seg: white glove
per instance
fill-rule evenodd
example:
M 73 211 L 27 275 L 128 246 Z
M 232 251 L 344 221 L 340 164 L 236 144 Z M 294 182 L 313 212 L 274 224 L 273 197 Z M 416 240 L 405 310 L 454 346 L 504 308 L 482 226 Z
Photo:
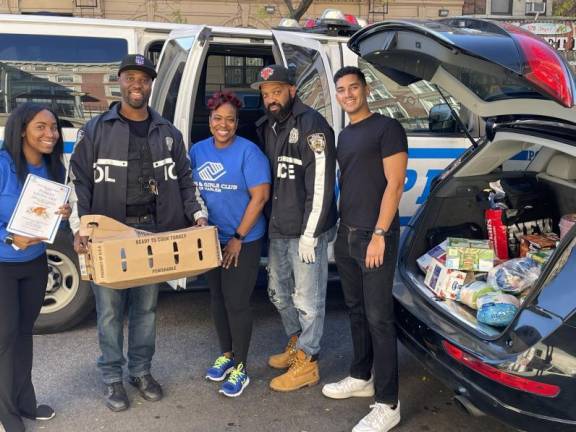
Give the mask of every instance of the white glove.
M 299 256 L 302 262 L 309 264 L 315 262 L 315 247 L 317 244 L 317 238 L 310 237 L 308 236 L 302 235 L 299 240 L 299 245 L 298 250 Z

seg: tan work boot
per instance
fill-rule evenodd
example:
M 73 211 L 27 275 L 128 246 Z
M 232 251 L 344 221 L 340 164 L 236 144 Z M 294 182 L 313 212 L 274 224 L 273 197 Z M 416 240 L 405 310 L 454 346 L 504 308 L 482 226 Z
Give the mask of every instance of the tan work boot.
M 311 357 L 301 350 L 297 350 L 296 355 L 295 355 L 288 371 L 272 380 L 270 384 L 271 389 L 282 392 L 290 392 L 308 386 L 313 386 L 319 382 L 319 375 L 318 362 L 312 359 Z
M 284 369 L 289 368 L 293 358 L 296 352 L 296 345 L 298 338 L 296 335 L 291 336 L 287 345 L 285 349 L 282 353 L 270 356 L 268 362 L 269 366 L 276 369 Z

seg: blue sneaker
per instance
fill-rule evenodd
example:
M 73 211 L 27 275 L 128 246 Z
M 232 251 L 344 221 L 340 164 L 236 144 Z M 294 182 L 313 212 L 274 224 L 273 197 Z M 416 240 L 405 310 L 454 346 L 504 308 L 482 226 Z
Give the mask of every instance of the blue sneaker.
M 236 397 L 241 395 L 243 391 L 248 385 L 250 381 L 242 363 L 232 370 L 232 371 L 226 382 L 224 382 L 219 392 L 228 397 Z
M 231 372 L 234 368 L 235 364 L 234 359 L 222 355 L 216 359 L 213 365 L 207 370 L 205 378 L 214 381 L 223 381 L 226 377 L 227 374 Z

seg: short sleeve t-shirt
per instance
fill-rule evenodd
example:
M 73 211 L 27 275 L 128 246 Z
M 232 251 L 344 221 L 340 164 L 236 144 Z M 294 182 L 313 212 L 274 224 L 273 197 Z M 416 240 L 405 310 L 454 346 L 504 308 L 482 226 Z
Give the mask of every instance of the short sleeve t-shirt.
M 369 117 L 357 123 L 349 125 L 340 132 L 338 139 L 337 156 L 340 172 L 339 180 L 340 190 L 340 201 L 339 205 L 341 222 L 352 227 L 368 230 L 373 230 L 377 222 L 382 198 L 387 185 L 387 181 L 384 173 L 382 159 L 398 153 L 408 151 L 407 137 L 403 127 L 397 120 L 375 113 Z M 399 227 L 399 217 L 397 213 L 390 228 Z
M 220 240 L 223 244 L 228 242 L 240 224 L 250 199 L 249 189 L 262 184 L 271 184 L 270 166 L 267 158 L 255 144 L 248 140 L 237 136 L 232 144 L 226 148 L 220 149 L 215 146 L 213 138 L 208 138 L 192 146 L 189 151 L 194 181 L 208 209 L 209 217 L 209 223 L 218 227 Z M 265 234 L 266 226 L 265 218 L 262 214 L 245 239 L 245 242 L 257 240 Z
M 8 234 L 6 228 L 16 207 L 23 186 L 17 176 L 14 165 L 11 158 L 6 151 L 0 151 L 0 235 L 2 239 Z M 22 250 L 17 250 L 1 241 L 0 244 L 0 262 L 28 262 L 38 257 L 44 253 L 46 249 L 46 244 L 42 242 L 28 247 Z M 46 179 L 50 179 L 48 168 L 43 162 L 40 166 L 35 166 L 28 163 L 27 168 L 29 173 Z

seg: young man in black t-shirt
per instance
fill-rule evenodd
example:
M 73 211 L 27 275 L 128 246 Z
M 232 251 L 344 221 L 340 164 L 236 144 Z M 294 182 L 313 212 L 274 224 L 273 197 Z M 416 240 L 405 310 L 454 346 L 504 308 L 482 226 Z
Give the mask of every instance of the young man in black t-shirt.
M 386 432 L 400 423 L 400 404 L 398 400 L 398 373 L 392 290 L 398 250 L 400 226 L 398 208 L 404 186 L 407 162 L 407 139 L 405 131 L 398 121 L 370 111 L 367 100 L 370 91 L 362 71 L 354 67 L 346 67 L 335 73 L 336 99 L 349 117 L 350 123 L 338 136 L 337 157 L 340 169 L 340 225 L 335 247 L 335 256 L 346 304 L 350 314 L 354 356 L 349 376 L 338 382 L 325 385 L 322 392 L 325 396 L 337 399 L 352 397 L 376 397 L 372 411 L 354 427 L 353 432 Z

